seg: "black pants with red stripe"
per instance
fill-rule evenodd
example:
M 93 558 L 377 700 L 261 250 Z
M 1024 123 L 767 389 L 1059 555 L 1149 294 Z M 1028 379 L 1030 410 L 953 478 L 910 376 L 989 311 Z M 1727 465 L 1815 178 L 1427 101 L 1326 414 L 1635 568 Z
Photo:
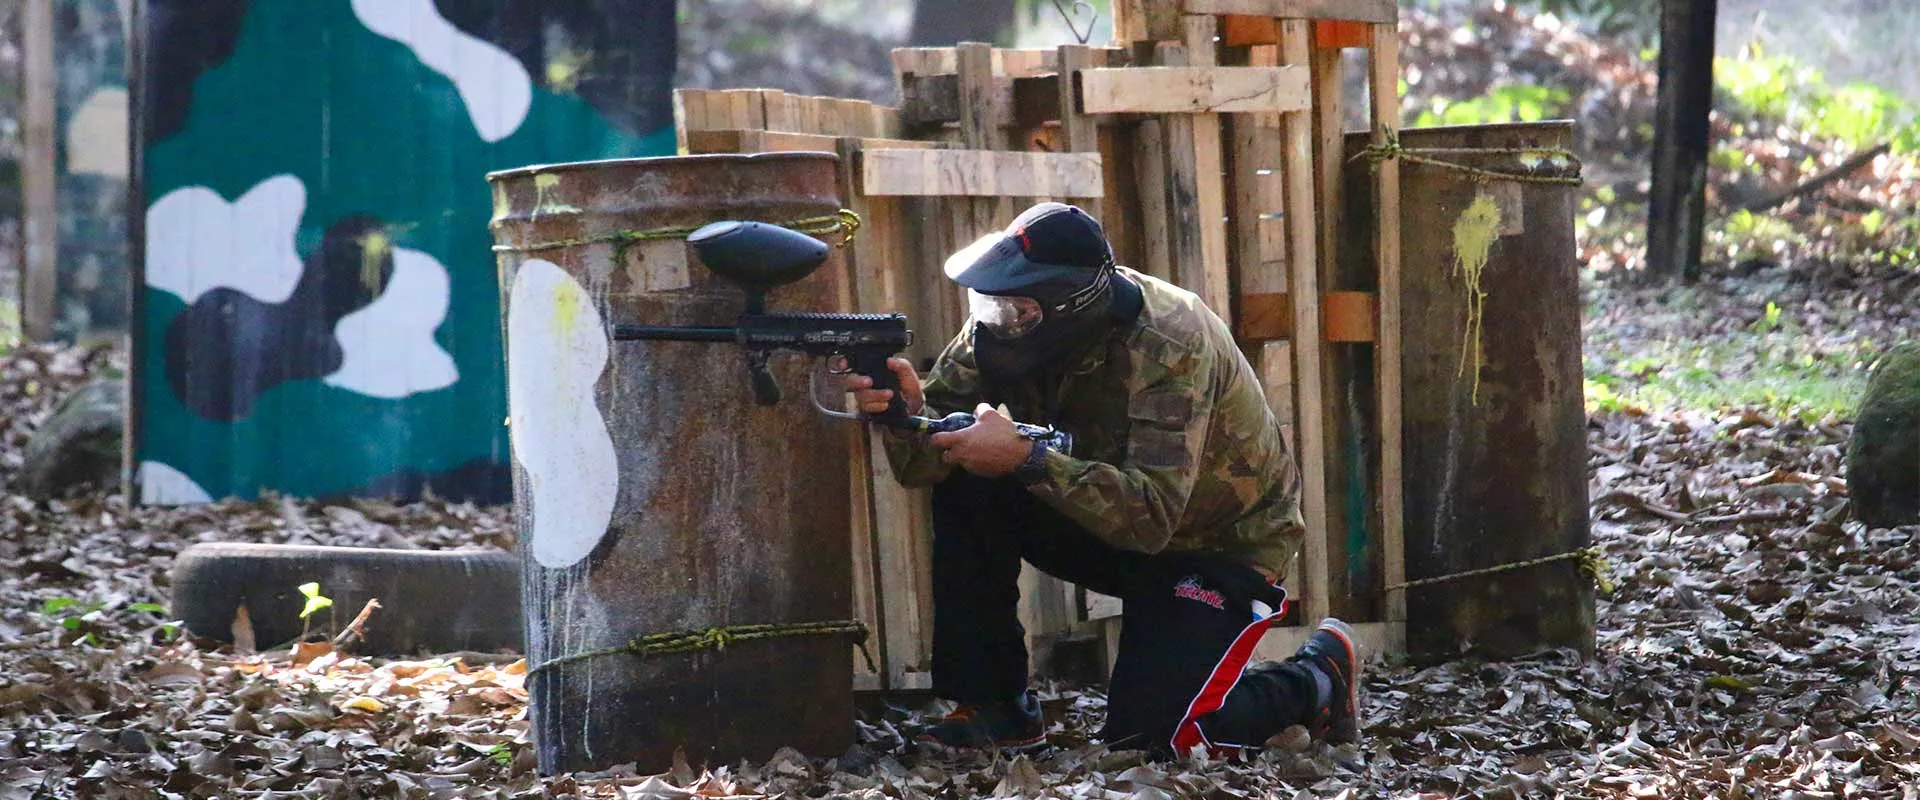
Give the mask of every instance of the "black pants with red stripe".
M 1307 667 L 1286 662 L 1243 671 L 1258 638 L 1285 608 L 1286 593 L 1248 565 L 1223 555 L 1194 552 L 1147 554 L 1113 548 L 1039 500 L 1012 479 L 985 479 L 958 471 L 933 489 L 933 681 L 935 694 L 960 703 L 1012 699 L 1027 688 L 1028 654 L 1017 613 L 1019 568 L 1023 559 L 1048 574 L 1124 601 L 1124 616 L 1118 655 L 1109 684 L 1108 717 L 1100 738 L 1115 748 L 1186 751 L 1194 745 L 1256 747 L 1289 725 L 1305 723 L 1315 704 L 1315 680 Z

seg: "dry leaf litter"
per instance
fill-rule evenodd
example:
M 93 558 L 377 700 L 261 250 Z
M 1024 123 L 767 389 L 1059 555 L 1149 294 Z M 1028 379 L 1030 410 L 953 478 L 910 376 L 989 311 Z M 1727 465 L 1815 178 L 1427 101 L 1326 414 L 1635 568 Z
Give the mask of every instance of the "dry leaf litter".
M 1842 413 L 1817 417 L 1762 409 L 1680 410 L 1622 405 L 1591 414 L 1589 471 L 1595 541 L 1604 549 L 1613 591 L 1599 597 L 1597 657 L 1584 662 L 1562 651 L 1497 664 L 1463 661 L 1425 668 L 1379 663 L 1368 678 L 1364 746 L 1333 750 L 1291 729 L 1250 762 L 1188 758 L 1159 764 L 1087 743 L 1105 703 L 1092 687 L 1047 686 L 1052 748 L 1017 758 L 921 753 L 905 743 L 935 704 L 862 715 L 857 746 L 834 758 L 810 758 L 786 749 L 761 762 L 680 765 L 658 776 L 624 770 L 546 777 L 534 775 L 525 717 L 524 662 L 511 656 L 459 654 L 424 660 L 371 659 L 321 643 L 257 653 L 183 637 L 164 611 L 171 558 L 195 541 L 237 541 L 401 547 L 511 549 L 513 532 L 503 510 L 436 502 L 323 504 L 283 498 L 179 508 L 130 507 L 110 492 L 39 504 L 6 493 L 0 512 L 0 708 L 0 798 L 303 797 L 909 797 L 1210 798 L 1403 797 L 1920 798 L 1920 527 L 1870 531 L 1848 520 L 1841 454 L 1850 426 Z M 1589 282 L 1588 369 L 1647 379 L 1632 357 L 1677 341 L 1741 341 L 1775 301 L 1794 324 L 1780 345 L 1846 374 L 1879 347 L 1915 335 L 1915 273 L 1840 256 L 1873 244 L 1809 235 L 1805 246 L 1771 247 L 1768 258 L 1725 259 L 1726 269 L 1684 294 Z M 1462 97 L 1516 70 L 1573 88 L 1581 116 L 1618 154 L 1635 153 L 1630 132 L 1652 109 L 1647 67 L 1557 25 L 1502 11 L 1469 11 L 1472 23 L 1414 11 L 1402 36 L 1454 43 L 1409 62 L 1427 71 L 1412 97 L 1452 85 Z M 15 477 L 25 439 L 59 399 L 94 372 L 125 366 L 117 351 L 27 347 L 0 356 L 0 487 Z M 1791 209 L 1798 226 L 1868 203 L 1912 209 L 1912 162 L 1883 156 L 1859 176 Z M 1632 234 L 1593 224 L 1581 244 L 1586 263 L 1627 265 L 1639 256 Z M 1850 153 L 1783 137 L 1779 186 L 1795 183 L 1801 147 L 1829 166 Z

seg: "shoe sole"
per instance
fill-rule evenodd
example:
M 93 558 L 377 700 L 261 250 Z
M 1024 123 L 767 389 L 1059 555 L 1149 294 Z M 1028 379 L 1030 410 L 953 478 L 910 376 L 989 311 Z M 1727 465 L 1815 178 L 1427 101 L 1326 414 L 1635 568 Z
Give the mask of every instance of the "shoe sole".
M 1347 651 L 1353 674 L 1348 677 L 1347 713 L 1344 718 L 1334 723 L 1328 731 L 1327 740 L 1334 743 L 1358 743 L 1360 734 L 1359 710 L 1360 706 L 1360 688 L 1364 669 L 1363 652 L 1357 641 L 1357 634 L 1345 623 L 1335 618 L 1326 618 L 1316 629 L 1330 633 L 1340 640 Z

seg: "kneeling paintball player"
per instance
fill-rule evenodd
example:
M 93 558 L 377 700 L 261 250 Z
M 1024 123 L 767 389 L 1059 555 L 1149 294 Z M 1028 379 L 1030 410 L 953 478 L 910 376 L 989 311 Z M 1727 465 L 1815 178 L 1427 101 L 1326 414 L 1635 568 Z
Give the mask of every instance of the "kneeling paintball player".
M 924 437 L 885 433 L 886 449 L 897 481 L 908 486 L 932 486 L 933 689 L 958 707 L 919 738 L 950 747 L 1026 747 L 1044 742 L 1045 723 L 1027 683 L 1028 658 L 1017 610 L 1020 562 L 1124 602 L 1124 621 L 1101 739 L 1111 747 L 1186 754 L 1192 747 L 1255 748 L 1293 724 L 1335 743 L 1357 741 L 1361 655 L 1349 627 L 1330 617 L 1290 659 L 1247 667 L 1252 649 L 1288 600 L 1278 581 L 1302 544 L 1298 476 L 1252 370 L 1224 322 L 1189 291 L 1116 264 L 1100 224 L 1078 207 L 1048 202 L 1029 207 L 1007 229 L 973 243 L 947 260 L 945 275 L 968 290 L 971 312 L 965 329 L 944 349 L 924 383 L 905 359 L 891 359 L 910 414 L 972 411 L 979 420 L 967 429 Z M 881 414 L 891 393 L 856 375 L 848 381 L 863 412 Z M 1054 427 L 1071 435 L 1071 453 L 1017 432 L 1015 421 Z

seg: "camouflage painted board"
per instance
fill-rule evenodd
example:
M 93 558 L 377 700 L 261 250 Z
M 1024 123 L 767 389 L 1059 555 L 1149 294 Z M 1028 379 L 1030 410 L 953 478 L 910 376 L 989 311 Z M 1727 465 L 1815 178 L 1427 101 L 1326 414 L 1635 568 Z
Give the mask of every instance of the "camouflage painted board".
M 427 493 L 498 504 L 510 498 L 499 293 L 487 224 L 491 213 L 487 171 L 532 164 L 673 153 L 674 4 L 627 0 L 575 4 L 519 0 L 152 0 L 141 4 L 137 196 L 144 211 L 134 359 L 134 481 L 142 503 L 179 503 L 272 491 L 300 496 L 382 495 L 408 499 Z

